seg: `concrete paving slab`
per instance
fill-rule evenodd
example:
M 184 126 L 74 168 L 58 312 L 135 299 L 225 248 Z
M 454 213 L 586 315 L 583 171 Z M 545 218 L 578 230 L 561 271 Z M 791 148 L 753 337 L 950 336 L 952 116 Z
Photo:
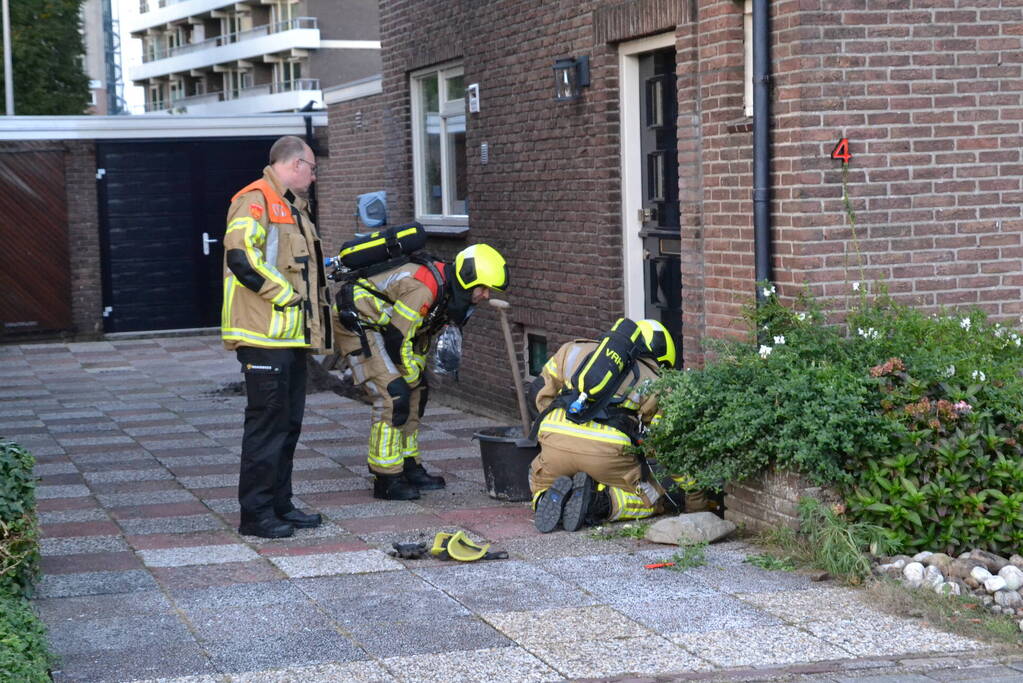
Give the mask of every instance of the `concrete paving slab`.
M 131 570 L 127 571 L 112 571 L 77 573 L 54 575 L 50 574 L 44 575 L 37 585 L 36 596 L 40 598 L 48 598 L 131 592 L 139 590 L 154 590 L 157 585 L 151 574 L 144 570 Z
M 406 618 L 399 621 L 357 621 L 346 623 L 345 630 L 362 648 L 375 657 L 382 658 L 514 646 L 513 642 L 474 615 L 427 618 Z
M 720 667 L 768 666 L 847 658 L 852 656 L 849 652 L 795 627 L 783 625 L 732 628 L 733 629 L 671 634 L 669 639 L 695 655 Z
M 48 639 L 55 650 L 63 654 L 79 654 L 101 650 L 145 649 L 171 647 L 194 642 L 191 633 L 184 623 L 174 614 L 151 614 L 141 616 L 119 617 L 66 621 L 51 625 L 48 630 Z
M 174 609 L 167 597 L 159 590 L 144 590 L 125 593 L 71 597 L 39 599 L 33 602 L 34 607 L 41 618 L 49 625 L 59 624 L 63 622 L 144 615 L 170 614 Z
M 289 577 L 294 578 L 375 572 L 387 572 L 401 570 L 403 566 L 377 549 L 370 550 L 314 555 L 270 557 L 268 559 Z
M 949 633 L 937 631 L 915 620 L 898 618 L 874 613 L 838 620 L 804 622 L 802 626 L 808 632 L 857 656 L 876 655 L 894 655 L 918 652 L 943 652 L 966 651 L 985 649 L 985 645 L 980 642 Z
M 324 662 L 350 661 L 368 659 L 367 654 L 349 639 L 333 630 L 328 629 L 275 635 L 256 639 L 245 637 L 203 643 L 204 649 L 219 671 L 239 672 L 287 667 L 292 665 L 303 666 Z
M 381 661 L 399 680 L 424 683 L 477 683 L 482 680 L 491 683 L 533 683 L 562 680 L 562 676 L 528 652 L 518 647 L 507 647 L 387 658 Z
M 147 567 L 178 567 L 188 565 L 203 565 L 236 562 L 243 562 L 255 559 L 259 557 L 257 553 L 247 546 L 239 544 L 224 544 L 222 545 L 207 545 L 191 547 L 187 547 L 138 550 L 139 555 Z
M 616 605 L 616 610 L 660 634 L 693 633 L 731 629 L 740 631 L 752 627 L 774 626 L 784 623 L 776 617 L 726 595 L 715 594 L 708 596 L 677 596 L 670 600 L 664 599 L 647 602 L 628 602 Z
M 553 644 L 529 648 L 532 653 L 568 678 L 587 678 L 628 674 L 642 676 L 668 670 L 685 671 L 707 671 L 715 668 L 711 664 L 689 653 L 663 638 L 656 636 L 635 637 Z
M 53 671 L 54 682 L 120 683 L 127 680 L 153 678 L 164 679 L 190 674 L 215 675 L 217 670 L 208 657 L 194 641 L 190 643 L 182 643 L 174 647 L 96 651 L 62 657 L 57 669 Z
M 307 683 L 311 681 L 342 681 L 354 683 L 393 683 L 397 681 L 380 663 L 373 661 L 357 661 L 353 662 L 335 662 L 312 666 L 303 666 L 280 670 L 259 671 L 237 674 L 229 674 L 223 679 L 231 683 Z M 193 683 L 183 681 L 179 683 Z
M 129 551 L 130 547 L 121 536 L 87 536 L 78 538 L 73 537 L 63 538 L 44 538 L 40 540 L 40 550 L 43 555 L 54 556 L 101 552 L 110 552 Z
M 316 604 L 307 599 L 298 599 L 294 601 L 272 604 L 220 607 L 216 609 L 185 609 L 184 614 L 196 636 L 205 642 L 213 642 L 246 638 L 256 640 L 313 632 L 332 628 L 332 623 Z
M 483 612 L 481 617 L 511 639 L 528 648 L 556 643 L 573 643 L 583 641 L 654 636 L 651 631 L 608 606 L 597 605 L 593 606 L 547 610 L 497 612 Z

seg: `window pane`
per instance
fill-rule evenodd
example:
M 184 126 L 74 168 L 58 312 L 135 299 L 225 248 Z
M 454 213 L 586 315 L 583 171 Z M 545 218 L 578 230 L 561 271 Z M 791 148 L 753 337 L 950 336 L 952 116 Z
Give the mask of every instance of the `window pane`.
M 448 176 L 445 183 L 449 198 L 451 215 L 467 215 L 466 200 L 467 194 L 466 183 L 466 150 L 465 115 L 460 115 L 446 118 L 446 136 L 447 170 Z
M 438 76 L 434 74 L 420 80 L 420 108 L 423 114 L 422 127 L 423 156 L 421 163 L 423 197 L 421 202 L 423 213 L 440 216 L 443 211 L 442 200 L 441 155 L 441 120 L 439 111 Z
M 464 79 L 462 75 L 451 77 L 446 79 L 446 101 L 455 101 L 463 99 L 465 94 Z

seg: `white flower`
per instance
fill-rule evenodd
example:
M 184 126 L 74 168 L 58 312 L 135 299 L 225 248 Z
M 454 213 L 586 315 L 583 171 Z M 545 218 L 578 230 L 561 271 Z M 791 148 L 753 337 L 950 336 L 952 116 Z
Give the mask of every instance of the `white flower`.
M 761 358 L 765 359 L 772 353 L 773 349 L 771 346 L 761 345 L 758 352 Z
M 861 328 L 857 328 L 858 335 L 866 339 L 877 339 L 880 333 L 874 328 L 871 327 L 866 330 Z
M 968 331 L 971 327 L 972 322 L 970 318 L 962 318 L 960 322 L 961 328 Z
M 799 312 L 795 314 L 797 315 L 796 316 L 799 321 L 805 321 L 808 315 L 804 312 Z
M 978 380 L 982 382 L 986 381 L 986 376 L 984 372 L 979 370 L 975 370 L 971 375 L 973 379 Z
M 776 289 L 774 285 L 770 285 L 763 288 L 762 291 L 764 297 L 767 298 L 776 293 Z
M 777 335 L 779 336 L 774 336 L 773 340 L 775 345 L 783 345 L 787 342 L 784 335 Z
M 949 365 L 945 370 L 945 376 L 947 377 L 951 377 L 955 375 L 956 371 L 956 369 L 954 365 Z
M 855 291 L 859 291 L 860 287 L 860 282 L 856 281 L 852 283 L 852 290 Z
M 624 529 L 628 529 L 632 528 L 633 525 L 630 523 L 626 523 L 622 525 L 623 530 Z
M 1007 329 L 996 324 L 994 333 L 997 338 L 1001 338 L 1007 333 Z

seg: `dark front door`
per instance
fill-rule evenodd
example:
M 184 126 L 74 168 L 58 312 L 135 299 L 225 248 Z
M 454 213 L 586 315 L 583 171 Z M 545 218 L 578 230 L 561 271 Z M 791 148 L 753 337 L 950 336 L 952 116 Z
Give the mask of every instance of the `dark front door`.
M 200 328 L 219 326 L 222 295 L 222 245 L 227 208 L 234 193 L 261 175 L 273 137 L 163 141 L 104 142 L 97 145 L 103 282 L 104 328 L 106 332 Z
M 643 213 L 640 234 L 644 247 L 644 277 L 645 317 L 660 320 L 674 336 L 681 360 L 682 321 L 681 258 L 677 134 L 677 96 L 675 52 L 672 48 L 640 55 L 639 59 L 640 111 L 642 170 Z

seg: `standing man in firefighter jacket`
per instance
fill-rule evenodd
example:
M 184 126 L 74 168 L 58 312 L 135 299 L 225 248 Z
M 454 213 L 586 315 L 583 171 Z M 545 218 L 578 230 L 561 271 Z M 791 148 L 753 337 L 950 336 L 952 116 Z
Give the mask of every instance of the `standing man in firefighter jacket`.
M 372 402 L 371 427 L 367 464 L 374 477 L 374 497 L 387 500 L 419 499 L 421 490 L 433 490 L 445 487 L 444 477 L 428 474 L 419 460 L 418 427 L 427 402 L 427 388 L 424 373 L 431 338 L 447 323 L 462 326 L 476 304 L 489 299 L 491 290 L 504 291 L 508 284 L 508 272 L 505 260 L 496 250 L 485 244 L 476 244 L 459 252 L 453 263 L 434 262 L 406 264 L 356 281 L 348 305 L 354 310 L 338 311 L 335 329 L 340 350 L 347 358 L 355 384 L 363 386 Z
M 274 142 L 262 178 L 241 189 L 233 198 L 226 220 L 222 337 L 227 350 L 235 350 L 244 374 L 247 394 L 239 480 L 240 533 L 270 538 L 291 536 L 295 527 L 315 527 L 321 523 L 321 515 L 302 512 L 292 505 L 292 469 L 294 453 L 301 429 L 305 405 L 307 353 L 331 349 L 331 320 L 320 240 L 308 212 L 307 192 L 317 173 L 314 152 L 299 137 L 285 136 Z
M 579 340 L 565 344 L 548 360 L 541 373 L 544 385 L 537 394 L 535 403 L 543 416 L 537 433 L 541 451 L 531 464 L 529 480 L 532 493 L 536 528 L 545 534 L 560 526 L 574 532 L 585 524 L 627 519 L 639 519 L 667 511 L 679 511 L 682 497 L 672 482 L 668 493 L 637 457 L 624 452 L 633 443 L 641 424 L 648 425 L 659 419 L 657 397 L 649 391 L 649 384 L 660 375 L 660 367 L 672 367 L 676 356 L 674 342 L 663 324 L 655 320 L 641 320 L 636 323 L 648 350 L 635 361 L 635 371 L 624 373 L 612 400 L 613 408 L 606 419 L 594 419 L 580 424 L 570 420 L 563 405 L 554 404 L 578 369 L 598 346 L 597 341 Z

